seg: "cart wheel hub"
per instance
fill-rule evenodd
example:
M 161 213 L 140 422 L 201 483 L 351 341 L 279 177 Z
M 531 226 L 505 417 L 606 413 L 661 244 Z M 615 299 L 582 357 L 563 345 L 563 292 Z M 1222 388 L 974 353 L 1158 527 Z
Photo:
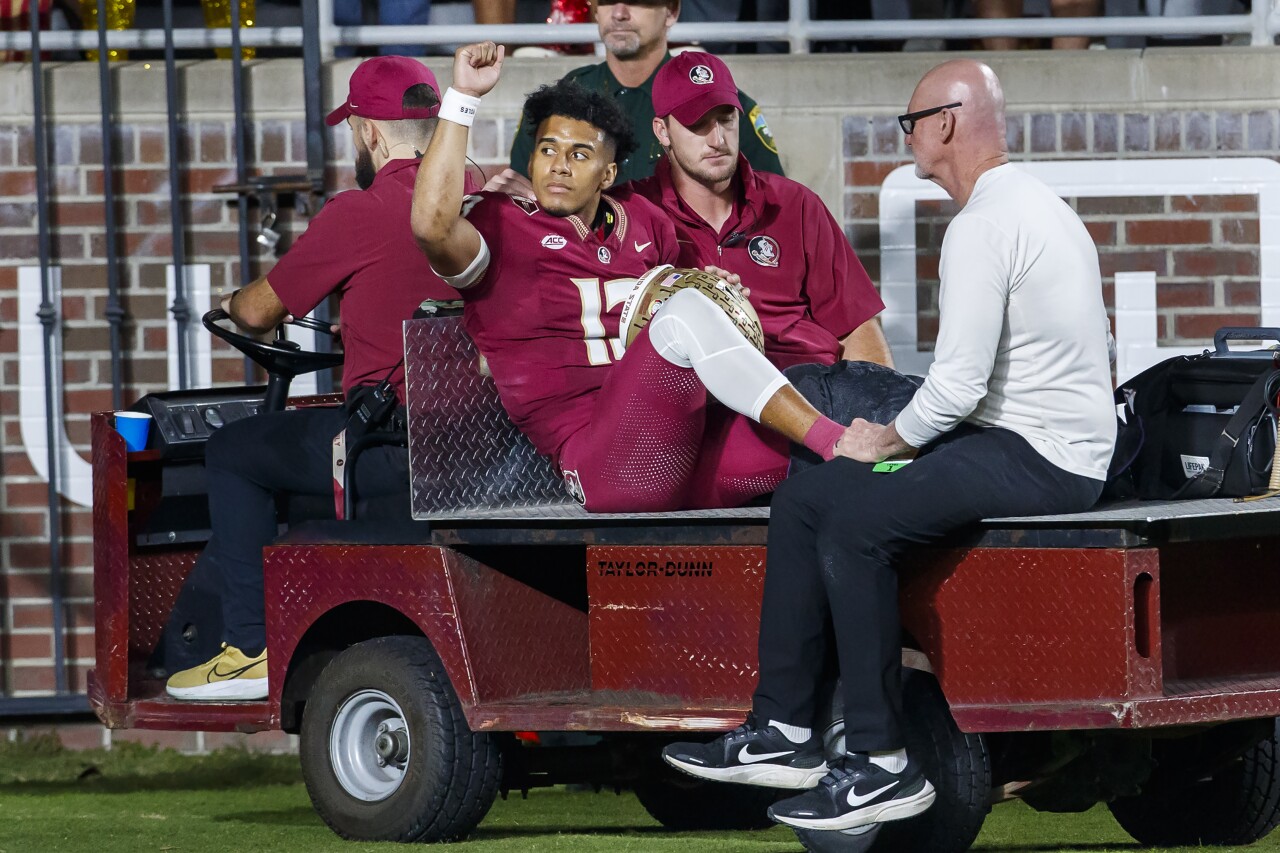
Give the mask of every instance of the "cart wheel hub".
M 404 714 L 397 702 L 387 694 L 377 690 L 362 690 L 348 697 L 339 708 L 330 730 L 329 757 L 335 777 L 344 790 L 354 798 L 368 802 L 377 802 L 390 797 L 402 785 L 411 751 L 411 740 Z
M 375 740 L 374 748 L 384 763 L 398 763 L 403 764 L 408 755 L 409 746 L 407 732 L 403 730 L 394 730 L 380 733 Z

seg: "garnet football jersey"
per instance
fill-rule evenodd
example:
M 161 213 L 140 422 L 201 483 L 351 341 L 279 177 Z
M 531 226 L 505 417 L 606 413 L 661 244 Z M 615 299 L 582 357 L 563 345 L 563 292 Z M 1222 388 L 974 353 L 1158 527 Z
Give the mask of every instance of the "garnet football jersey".
M 623 356 L 618 326 L 621 310 L 637 279 L 649 268 L 674 261 L 678 253 L 674 227 L 659 209 L 642 198 L 625 202 L 603 197 L 615 219 L 612 231 L 603 239 L 578 216 L 560 217 L 543 212 L 534 200 L 485 191 L 464 199 L 464 214 L 483 236 L 491 259 L 485 272 L 474 284 L 461 290 L 465 303 L 464 324 L 491 369 L 507 414 L 541 452 L 557 462 L 563 442 L 590 421 L 595 398 L 612 364 Z

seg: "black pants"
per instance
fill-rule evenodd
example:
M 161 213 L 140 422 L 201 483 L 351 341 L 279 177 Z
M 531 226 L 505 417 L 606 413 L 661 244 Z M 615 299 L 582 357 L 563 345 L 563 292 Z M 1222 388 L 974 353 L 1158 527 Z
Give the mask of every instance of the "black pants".
M 860 752 L 898 749 L 905 745 L 901 729 L 901 636 L 895 559 L 910 545 L 929 541 L 982 518 L 1084 511 L 1098 499 L 1103 482 L 1063 471 L 1043 458 L 1022 437 L 1003 429 L 962 426 L 928 446 L 914 462 L 891 474 L 872 473 L 871 466 L 840 457 L 792 476 L 773 494 L 759 643 L 760 678 L 753 702 L 756 717 L 806 727 L 816 725 L 818 688 L 831 663 L 828 639 L 834 633 L 836 661 L 841 675 L 847 750 Z
M 332 439 L 345 425 L 348 413 L 342 408 L 313 408 L 263 414 L 233 422 L 215 432 L 207 444 L 206 455 L 212 536 L 200 559 L 212 559 L 223 575 L 224 640 L 235 647 L 256 651 L 266 645 L 263 581 L 263 548 L 277 536 L 276 494 L 282 493 L 333 497 Z M 358 495 L 368 497 L 408 491 L 408 462 L 405 448 L 374 447 L 361 454 L 356 470 Z

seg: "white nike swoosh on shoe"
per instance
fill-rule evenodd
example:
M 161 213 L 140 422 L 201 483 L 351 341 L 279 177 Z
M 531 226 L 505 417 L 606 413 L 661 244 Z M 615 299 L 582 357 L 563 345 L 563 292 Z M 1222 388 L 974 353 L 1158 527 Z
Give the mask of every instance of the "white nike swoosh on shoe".
M 636 252 L 642 252 L 652 244 L 652 240 L 643 244 L 636 242 L 633 243 Z
M 752 753 L 749 746 L 742 748 L 738 756 L 738 761 L 745 764 L 749 764 L 793 754 L 792 750 L 778 752 L 759 754 Z
M 863 805 L 883 793 L 891 789 L 900 783 L 893 782 L 881 788 L 865 795 L 858 796 L 851 787 L 847 797 L 847 801 L 850 806 L 856 808 Z

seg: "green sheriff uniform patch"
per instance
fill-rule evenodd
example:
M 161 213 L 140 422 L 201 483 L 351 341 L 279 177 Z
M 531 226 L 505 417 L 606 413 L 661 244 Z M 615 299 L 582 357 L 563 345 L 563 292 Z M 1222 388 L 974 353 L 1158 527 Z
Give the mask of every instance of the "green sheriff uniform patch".
M 652 132 L 652 84 L 657 72 L 637 88 L 623 87 L 612 74 L 606 63 L 574 69 L 564 77 L 589 90 L 598 92 L 614 99 L 631 120 L 637 140 L 637 150 L 619 165 L 619 173 L 615 185 L 652 176 L 656 163 L 664 154 Z M 740 125 L 740 149 L 754 169 L 783 175 L 783 171 L 774 140 L 758 104 L 739 90 L 739 97 L 744 110 Z M 529 159 L 533 150 L 533 130 L 526 127 L 522 116 L 511 146 L 511 168 L 527 177 Z M 663 60 L 663 64 L 671 58 L 669 53 Z
M 776 144 L 763 114 L 758 104 L 751 108 L 746 118 L 760 142 L 772 153 L 777 154 Z

